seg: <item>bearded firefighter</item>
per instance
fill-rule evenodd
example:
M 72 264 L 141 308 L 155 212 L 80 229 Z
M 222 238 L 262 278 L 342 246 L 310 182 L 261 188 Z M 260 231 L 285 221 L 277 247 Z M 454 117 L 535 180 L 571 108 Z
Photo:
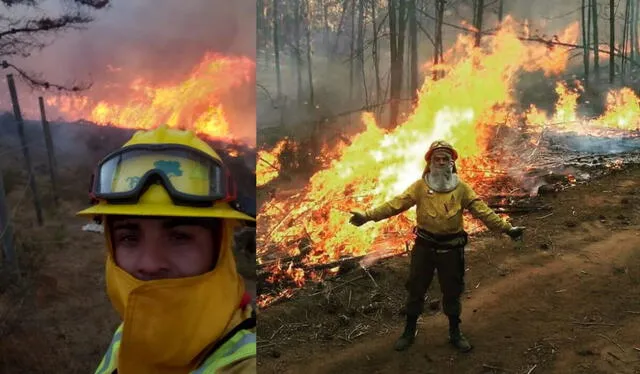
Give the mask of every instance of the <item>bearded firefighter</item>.
M 256 350 L 255 317 L 242 279 L 238 273 L 232 249 L 234 228 L 242 222 L 256 222 L 239 205 L 233 180 L 218 154 L 206 143 L 191 132 L 171 129 L 162 126 L 152 131 L 139 131 L 120 149 L 107 156 L 99 163 L 92 182 L 91 195 L 94 205 L 77 214 L 98 219 L 103 223 L 107 248 L 106 255 L 106 291 L 122 321 L 95 373 L 113 374 L 256 373 Z
M 381 205 L 365 212 L 352 212 L 351 223 L 359 227 L 369 221 L 379 221 L 401 213 L 416 205 L 417 226 L 414 231 L 416 235 L 415 244 L 412 250 L 409 277 L 406 286 L 409 294 L 406 306 L 406 325 L 403 333 L 395 344 L 395 349 L 399 351 L 407 349 L 414 341 L 417 332 L 416 326 L 418 318 L 422 314 L 425 296 L 436 269 L 443 298 L 443 310 L 449 321 L 449 339 L 451 344 L 462 352 L 469 352 L 473 347 L 460 330 L 461 303 L 460 298 L 464 289 L 464 250 L 468 237 L 463 227 L 463 210 L 467 209 L 490 229 L 508 234 L 513 240 L 521 239 L 524 227 L 514 227 L 500 217 L 484 203 L 468 185 L 459 179 L 455 164 L 459 153 L 446 141 L 434 141 L 425 155 L 426 167 L 421 178 L 400 195 Z

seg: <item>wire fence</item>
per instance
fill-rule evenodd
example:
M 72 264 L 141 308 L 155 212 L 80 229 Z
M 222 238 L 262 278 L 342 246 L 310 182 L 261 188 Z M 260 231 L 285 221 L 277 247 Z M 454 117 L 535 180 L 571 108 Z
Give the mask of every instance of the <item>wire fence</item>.
M 6 172 L 0 168 L 0 243 L 3 255 L 0 262 L 0 271 L 7 269 L 12 273 L 19 275 L 18 268 L 18 263 L 15 252 L 14 234 L 13 225 L 26 200 L 27 190 L 31 190 L 31 194 L 34 204 L 38 225 L 42 226 L 44 222 L 40 197 L 36 186 L 36 178 L 31 161 L 30 150 L 37 146 L 41 148 L 43 143 L 41 138 L 27 141 L 25 130 L 13 76 L 8 73 L 7 78 L 13 110 L 13 114 L 20 140 L 20 145 L 3 149 L 0 153 L 0 159 L 7 160 L 7 156 L 15 152 L 21 152 L 25 162 L 26 178 L 27 182 L 19 193 L 15 204 L 10 207 L 7 198 L 7 185 L 5 181 Z M 46 115 L 43 98 L 39 96 L 39 100 L 42 127 L 44 135 L 44 142 L 47 152 L 49 168 L 54 200 L 57 204 L 55 157 L 53 151 L 53 144 Z

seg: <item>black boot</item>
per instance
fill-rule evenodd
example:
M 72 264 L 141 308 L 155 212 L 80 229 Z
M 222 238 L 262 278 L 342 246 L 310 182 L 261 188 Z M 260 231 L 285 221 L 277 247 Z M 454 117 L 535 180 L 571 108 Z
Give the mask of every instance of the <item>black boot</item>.
M 394 349 L 397 351 L 402 351 L 406 349 L 413 344 L 417 331 L 417 322 L 418 316 L 411 315 L 407 315 L 405 329 L 403 333 L 399 339 L 395 342 Z
M 449 333 L 450 343 L 461 352 L 469 352 L 473 347 L 466 338 L 461 332 L 459 327 L 460 321 L 459 316 L 449 316 Z

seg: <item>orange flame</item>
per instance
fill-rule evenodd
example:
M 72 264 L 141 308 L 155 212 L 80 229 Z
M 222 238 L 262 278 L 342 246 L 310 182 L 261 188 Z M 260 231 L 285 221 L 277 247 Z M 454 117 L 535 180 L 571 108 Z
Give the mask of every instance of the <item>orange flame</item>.
M 86 97 L 54 97 L 48 99 L 48 103 L 55 106 L 68 117 L 78 118 L 82 117 L 101 125 L 112 125 L 125 128 L 139 128 L 144 129 L 153 128 L 161 124 L 166 124 L 171 127 L 190 129 L 213 138 L 230 138 L 230 128 L 225 111 L 221 103 L 221 98 L 233 91 L 237 87 L 250 81 L 255 68 L 255 63 L 247 57 L 227 57 L 216 54 L 208 53 L 183 82 L 172 84 L 157 84 L 145 81 L 141 78 L 135 79 L 129 84 L 130 95 L 119 102 L 100 101 L 96 103 Z
M 280 169 L 279 157 L 288 142 L 287 137 L 277 143 L 271 150 L 260 150 L 257 155 L 258 161 L 256 167 L 256 176 L 257 180 L 256 183 L 257 187 L 263 186 L 278 177 Z

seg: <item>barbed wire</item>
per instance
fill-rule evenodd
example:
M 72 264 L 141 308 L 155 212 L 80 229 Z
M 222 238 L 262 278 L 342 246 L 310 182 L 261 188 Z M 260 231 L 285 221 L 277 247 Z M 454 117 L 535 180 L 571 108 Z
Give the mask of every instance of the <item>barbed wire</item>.
M 37 143 L 41 143 L 41 145 L 44 145 L 44 140 L 42 139 L 37 139 L 29 142 L 25 145 L 16 146 L 2 152 L 0 152 L 0 156 L 4 156 L 2 155 L 13 153 L 11 152 L 21 151 L 25 148 L 26 148 L 32 145 L 36 145 Z

